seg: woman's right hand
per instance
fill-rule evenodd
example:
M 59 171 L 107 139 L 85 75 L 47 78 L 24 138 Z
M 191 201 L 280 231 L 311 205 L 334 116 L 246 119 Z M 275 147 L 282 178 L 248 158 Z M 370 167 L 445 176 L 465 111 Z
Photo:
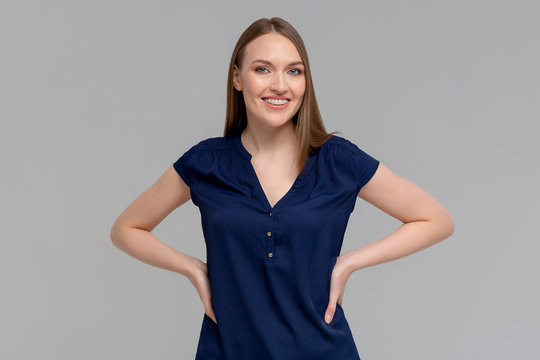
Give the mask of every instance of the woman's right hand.
M 211 301 L 211 291 L 210 284 L 207 267 L 206 263 L 197 258 L 193 257 L 192 262 L 192 267 L 190 270 L 188 278 L 196 289 L 203 304 L 206 313 L 217 325 L 217 322 Z

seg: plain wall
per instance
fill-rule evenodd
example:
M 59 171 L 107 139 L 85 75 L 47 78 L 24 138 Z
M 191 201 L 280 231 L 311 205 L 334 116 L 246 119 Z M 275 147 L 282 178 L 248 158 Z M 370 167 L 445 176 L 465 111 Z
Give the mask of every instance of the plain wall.
M 418 184 L 443 204 L 454 218 L 455 232 L 449 239 L 405 258 L 359 270 L 349 278 L 342 303 L 362 360 L 532 359 L 537 356 L 540 317 L 538 209 L 539 197 L 540 5 L 533 1 L 359 1 L 339 2 L 254 1 L 202 2 L 107 0 L 103 1 L 0 1 L 0 139 L 1 181 L 0 272 L 1 286 L 0 357 L 4 359 L 194 359 L 204 310 L 197 292 L 186 277 L 146 265 L 115 248 L 108 235 L 114 220 L 134 199 L 155 182 L 184 151 L 204 138 L 223 135 L 227 70 L 234 45 L 244 29 L 260 17 L 281 16 L 301 33 L 308 51 L 317 99 L 328 131 L 336 130 L 400 175 Z M 191 201 L 178 208 L 153 231 L 158 238 L 181 251 L 206 261 L 199 211 Z M 402 223 L 359 198 L 349 222 L 342 253 L 393 232 Z

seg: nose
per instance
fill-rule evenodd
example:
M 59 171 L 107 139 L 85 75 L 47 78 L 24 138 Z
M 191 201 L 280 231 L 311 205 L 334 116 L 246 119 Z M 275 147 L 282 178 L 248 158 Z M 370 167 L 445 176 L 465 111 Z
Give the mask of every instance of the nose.
M 275 73 L 273 77 L 272 78 L 270 89 L 273 91 L 280 92 L 285 92 L 287 89 L 287 85 L 286 81 L 285 76 L 279 73 Z

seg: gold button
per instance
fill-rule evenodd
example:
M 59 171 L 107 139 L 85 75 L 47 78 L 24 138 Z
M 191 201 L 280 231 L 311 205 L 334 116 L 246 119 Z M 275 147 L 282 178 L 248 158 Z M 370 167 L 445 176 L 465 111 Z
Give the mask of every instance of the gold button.
M 269 230 L 267 233 L 268 236 L 271 236 L 271 232 Z
M 268 254 L 269 257 L 273 257 L 273 253 L 271 252 L 269 253 Z
M 269 216 L 272 216 L 272 213 L 270 211 Z

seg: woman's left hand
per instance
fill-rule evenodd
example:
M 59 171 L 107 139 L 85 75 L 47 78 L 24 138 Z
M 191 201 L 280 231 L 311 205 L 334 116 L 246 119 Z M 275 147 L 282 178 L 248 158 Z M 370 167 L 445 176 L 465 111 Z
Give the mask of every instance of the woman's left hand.
M 338 256 L 331 275 L 331 282 L 330 289 L 329 302 L 325 314 L 325 321 L 329 324 L 332 320 L 334 316 L 336 309 L 336 303 L 339 303 L 340 307 L 342 305 L 344 292 L 346 283 L 350 274 L 347 270 L 345 266 L 343 254 Z

